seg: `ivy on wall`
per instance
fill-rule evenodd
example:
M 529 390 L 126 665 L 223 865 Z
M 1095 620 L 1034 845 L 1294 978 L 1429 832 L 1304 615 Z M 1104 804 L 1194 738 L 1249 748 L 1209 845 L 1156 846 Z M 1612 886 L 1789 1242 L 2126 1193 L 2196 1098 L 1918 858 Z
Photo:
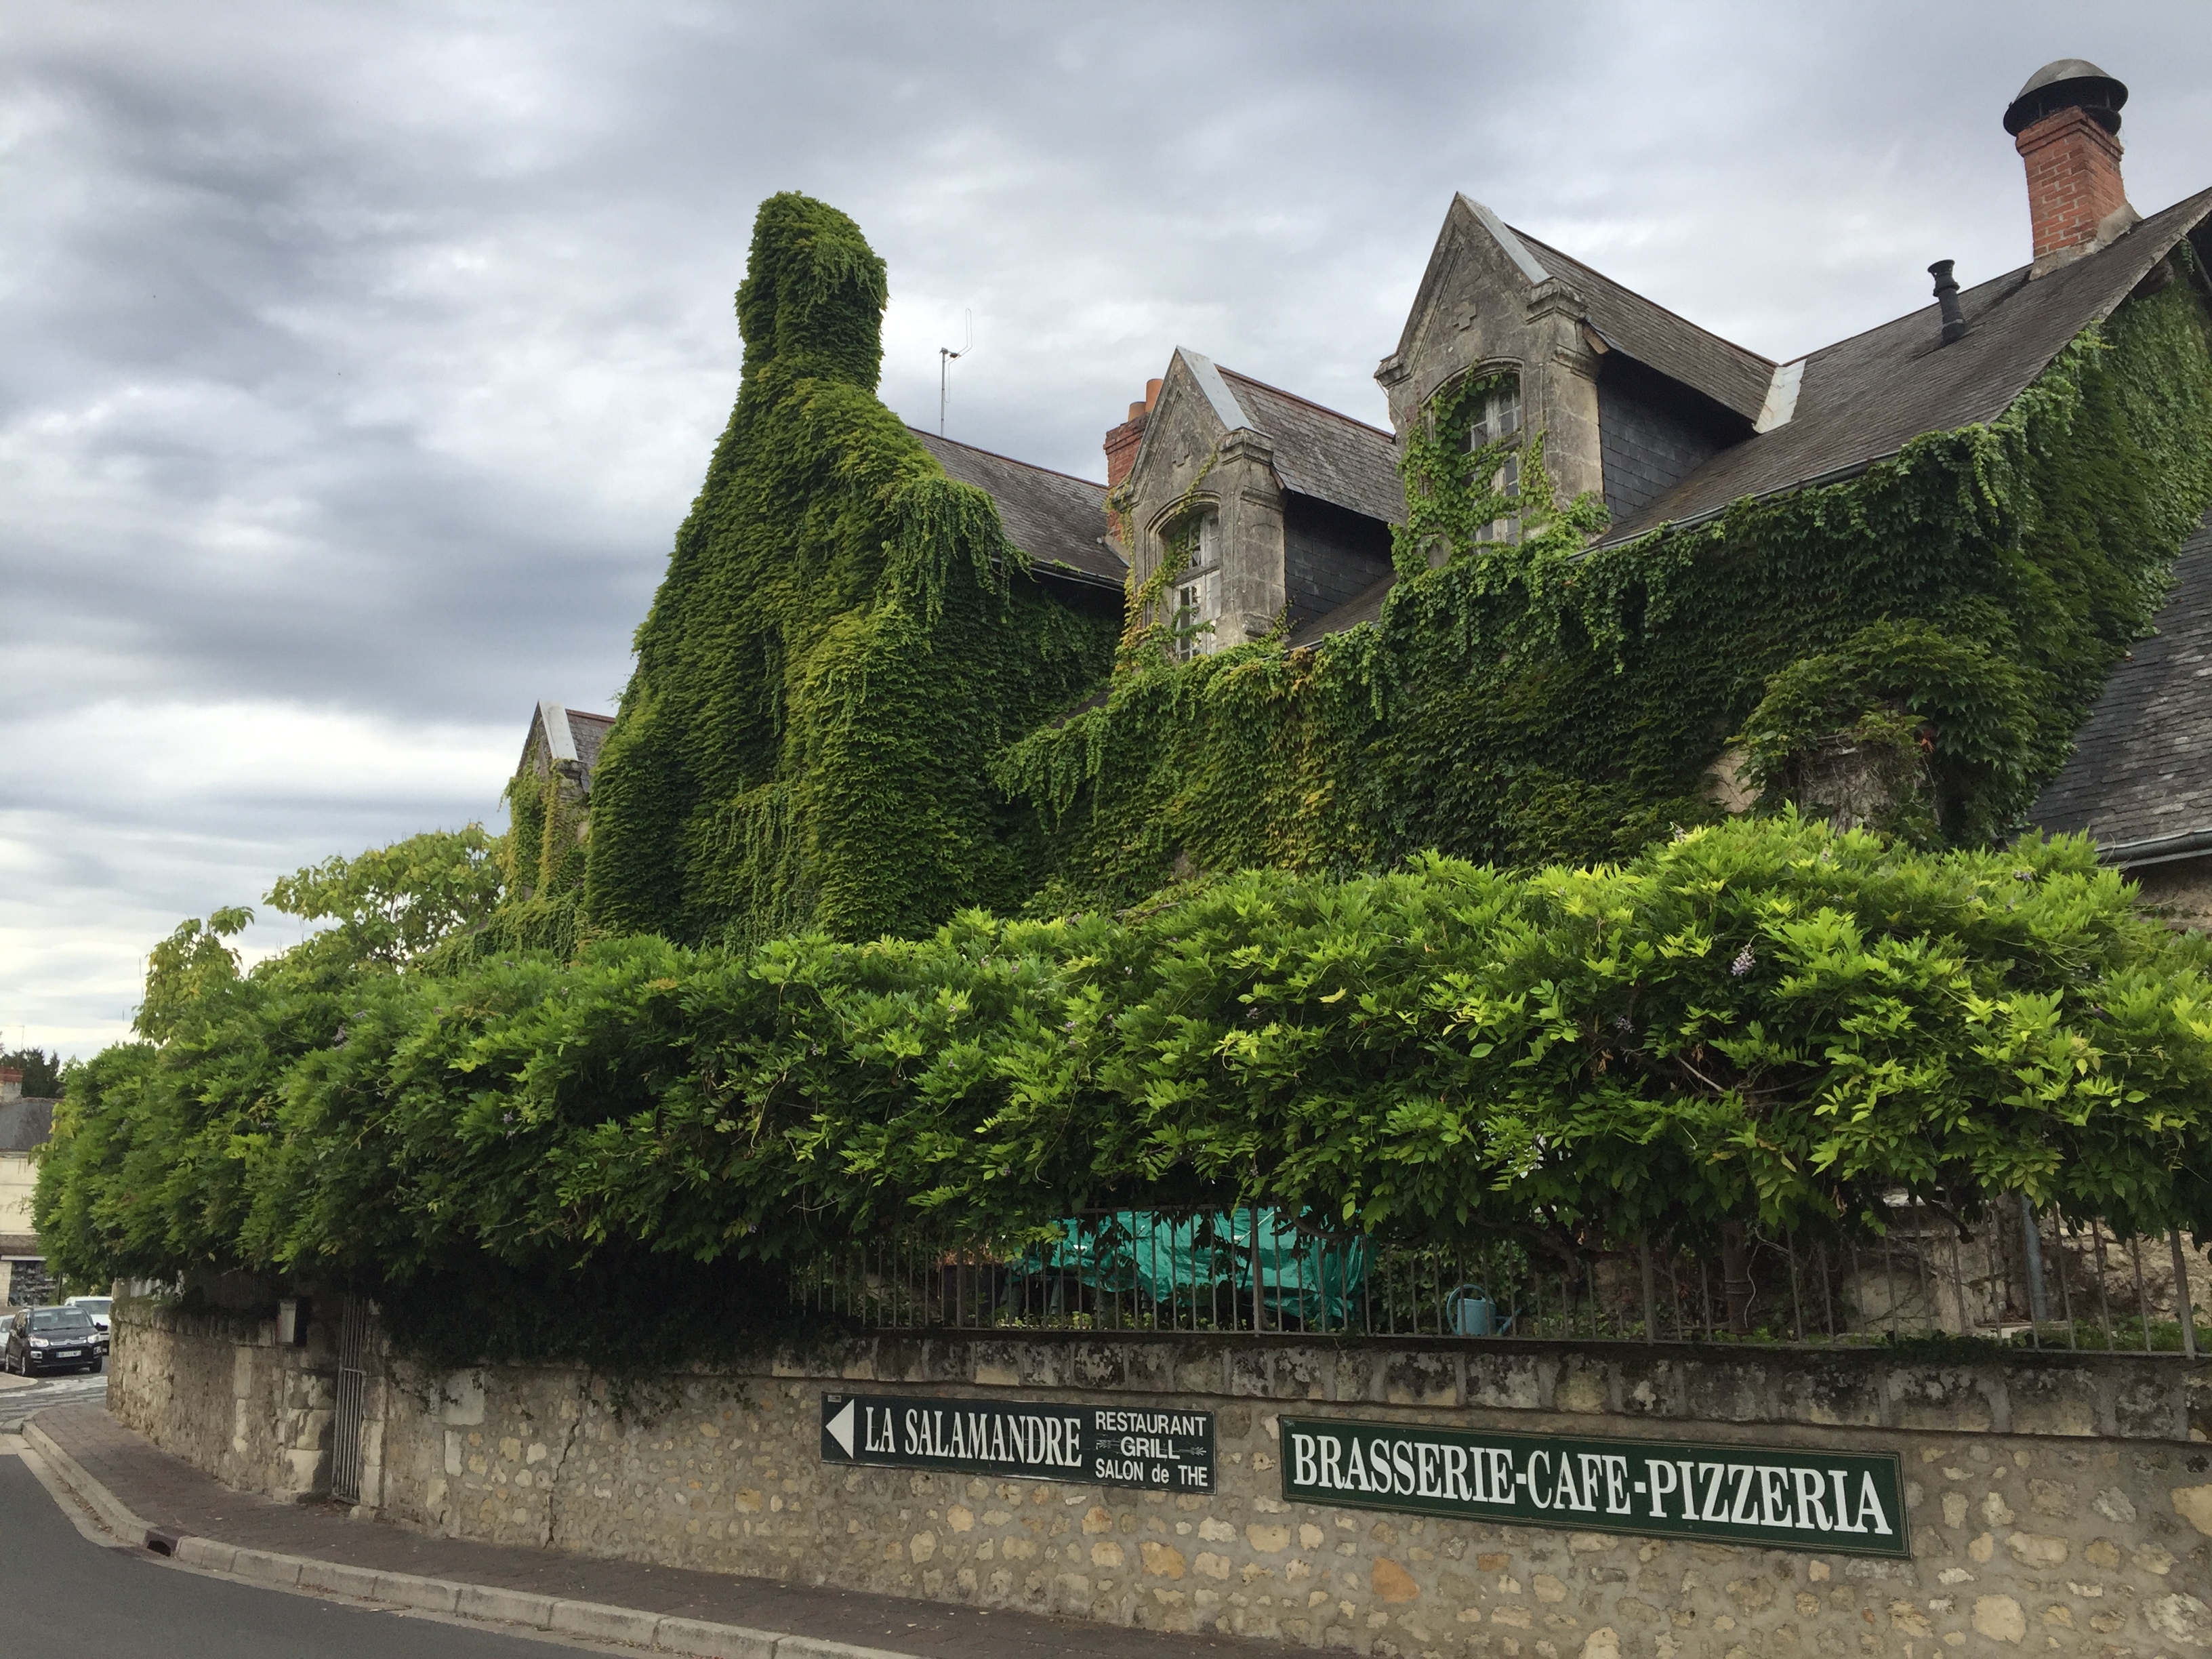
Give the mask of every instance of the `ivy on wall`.
M 471 955 L 542 948 L 566 957 L 585 936 L 580 915 L 588 854 L 588 806 L 579 787 L 553 770 L 538 771 L 532 757 L 508 782 L 505 792 L 510 828 L 494 845 L 504 889 L 503 902 L 477 930 L 445 944 L 441 960 L 456 963 Z
M 1716 521 L 1585 552 L 1597 504 L 1552 500 L 1538 433 L 1528 435 L 1517 502 L 1494 494 L 1500 446 L 1467 447 L 1467 429 L 1492 383 L 1465 380 L 1441 396 L 1404 446 L 1409 517 L 1396 542 L 1401 579 L 1379 622 L 1297 651 L 1271 639 L 1178 665 L 1156 653 L 1126 661 L 1102 705 L 1028 737 L 998 761 L 1001 786 L 1046 815 L 1063 856 L 1042 907 L 1091 899 L 1127 903 L 1182 872 L 1264 866 L 1318 872 L 1375 868 L 1422 848 L 1513 865 L 1621 858 L 1655 836 L 1721 815 L 1708 769 L 1734 744 L 1769 802 L 1873 775 L 1875 822 L 1929 844 L 1984 845 L 2012 827 L 2057 769 L 2112 663 L 2149 626 L 2178 546 L 2212 501 L 2212 367 L 2205 306 L 2191 283 L 2173 283 L 2075 341 L 2003 416 L 1986 425 L 1922 436 L 1852 481 L 1735 507 Z M 1517 509 L 1522 532 L 1515 543 L 1477 541 L 1477 528 Z
M 1044 852 L 1032 815 L 1009 811 L 987 775 L 994 751 L 1081 697 L 1106 673 L 1119 620 L 1049 593 L 1006 538 L 989 496 L 952 480 L 877 397 L 884 267 L 846 215 L 789 192 L 763 204 L 737 307 L 745 343 L 740 394 L 636 643 L 637 665 L 595 771 L 583 914 L 587 933 L 657 933 L 682 941 L 749 940 L 813 927 L 848 938 L 927 931 L 963 903 L 1013 908 L 1034 885 Z

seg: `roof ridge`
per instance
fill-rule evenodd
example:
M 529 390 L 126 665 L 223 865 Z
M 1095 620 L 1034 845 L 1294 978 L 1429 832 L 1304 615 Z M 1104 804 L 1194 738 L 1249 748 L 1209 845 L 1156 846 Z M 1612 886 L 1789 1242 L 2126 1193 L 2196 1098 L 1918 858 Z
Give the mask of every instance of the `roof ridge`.
M 1382 438 L 1395 446 L 1395 434 L 1387 428 L 1380 428 L 1299 394 L 1258 380 L 1255 377 L 1217 365 L 1217 371 L 1226 378 L 1232 378 L 1248 385 L 1302 404 L 1343 422 L 1359 427 Z
M 2129 239 L 2140 226 L 2200 198 L 2212 198 L 2212 187 L 2187 195 L 2150 214 L 2143 215 L 2137 223 L 2112 241 L 2045 274 L 2045 281 L 2126 245 Z M 1921 306 L 1871 325 L 1808 351 L 1801 358 L 1790 361 L 1807 361 L 1916 316 L 1940 309 L 1933 299 Z M 1961 289 L 1959 297 L 1962 304 L 1971 296 L 1997 283 L 2011 283 L 2025 287 L 2033 263 L 2014 266 Z
M 910 422 L 902 422 L 911 431 L 922 437 L 956 446 L 974 453 L 984 455 L 1031 471 L 1069 479 L 1103 492 L 1109 487 L 1102 482 L 1027 461 L 961 441 L 952 440 L 942 434 L 931 434 Z
M 1959 346 L 1937 349 L 1932 301 L 1809 352 L 1804 389 L 1791 421 L 1717 452 L 1662 496 L 1604 531 L 1591 550 L 1617 547 L 1658 532 L 1708 522 L 1741 499 L 1763 500 L 1842 482 L 1895 456 L 1917 436 L 1999 419 L 2082 331 L 2112 314 L 2148 270 L 2212 215 L 2212 189 L 2160 209 L 2104 248 L 2028 282 L 2019 267 L 1977 283 L 1964 294 L 1970 327 Z
M 1939 303 L 1932 299 L 1920 306 L 1885 319 L 1811 349 L 1790 362 L 1810 362 L 1820 356 L 1922 314 L 1939 311 Z M 1971 296 L 1993 286 L 2019 278 L 2023 284 L 2030 266 L 2025 264 L 1961 288 L 1958 296 L 1962 305 Z M 1980 319 L 1969 318 L 1970 323 Z
M 1771 369 L 1793 359 L 1774 360 L 1701 324 L 1584 260 L 1510 225 L 1506 228 L 1534 247 L 1600 277 L 1672 319 L 1736 352 L 1767 365 Z

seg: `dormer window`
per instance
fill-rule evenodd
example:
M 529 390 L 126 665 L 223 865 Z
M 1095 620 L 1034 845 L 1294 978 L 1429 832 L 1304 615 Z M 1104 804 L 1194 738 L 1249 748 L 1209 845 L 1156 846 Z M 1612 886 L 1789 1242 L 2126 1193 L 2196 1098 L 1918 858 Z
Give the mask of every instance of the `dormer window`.
M 1469 453 L 1510 440 L 1498 470 L 1489 485 L 1492 493 L 1514 499 L 1520 495 L 1521 459 L 1517 440 L 1522 422 L 1522 402 L 1517 381 L 1511 381 L 1492 391 L 1485 398 L 1468 430 L 1467 445 Z M 1517 514 L 1501 518 L 1480 526 L 1474 533 L 1476 542 L 1511 542 L 1518 539 L 1520 523 Z
M 1182 662 L 1212 653 L 1217 647 L 1216 627 L 1221 613 L 1221 575 L 1217 514 L 1207 511 L 1185 521 L 1170 541 L 1169 558 L 1184 553 L 1183 568 L 1169 589 L 1170 656 Z

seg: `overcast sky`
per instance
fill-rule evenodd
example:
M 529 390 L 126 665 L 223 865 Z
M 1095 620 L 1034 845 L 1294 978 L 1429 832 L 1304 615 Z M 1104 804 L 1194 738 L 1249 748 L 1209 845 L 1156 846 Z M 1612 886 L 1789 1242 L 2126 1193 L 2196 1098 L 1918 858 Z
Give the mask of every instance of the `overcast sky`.
M 1454 190 L 1753 349 L 1787 358 L 1926 302 L 1929 261 L 1948 255 L 1969 284 L 2027 257 L 2021 169 L 1998 120 L 2011 94 L 2045 60 L 2084 55 L 2126 81 L 2129 191 L 2146 212 L 2212 182 L 2212 7 L 2178 4 L 1395 3 L 705 3 L 166 4 L 0 0 L 0 594 L 8 692 L 0 701 L 0 1037 L 87 1053 L 127 1026 L 147 946 L 182 917 L 257 897 L 289 869 L 432 826 L 492 823 L 536 699 L 608 710 L 629 670 L 629 647 L 733 396 L 740 348 L 731 307 L 757 200 L 796 187 L 851 212 L 890 266 L 884 398 L 916 424 L 937 422 L 939 347 L 975 342 L 954 374 L 950 435 L 1089 477 L 1103 476 L 1098 440 L 1177 344 L 1380 423 L 1375 383 Z M 279 918 L 254 930 L 264 947 L 298 936 Z

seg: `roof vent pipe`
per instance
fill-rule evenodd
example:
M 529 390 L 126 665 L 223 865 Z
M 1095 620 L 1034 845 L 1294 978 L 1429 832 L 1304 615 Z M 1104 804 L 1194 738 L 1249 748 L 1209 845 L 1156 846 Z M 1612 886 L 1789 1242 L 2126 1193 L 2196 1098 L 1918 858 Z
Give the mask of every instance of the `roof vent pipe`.
M 1942 343 L 1947 345 L 1956 341 L 1966 331 L 1967 325 L 1959 298 L 1959 287 L 1953 274 L 1954 261 L 1948 258 L 1936 261 L 1928 268 L 1935 279 L 1934 292 L 1938 303 L 1942 319 Z

